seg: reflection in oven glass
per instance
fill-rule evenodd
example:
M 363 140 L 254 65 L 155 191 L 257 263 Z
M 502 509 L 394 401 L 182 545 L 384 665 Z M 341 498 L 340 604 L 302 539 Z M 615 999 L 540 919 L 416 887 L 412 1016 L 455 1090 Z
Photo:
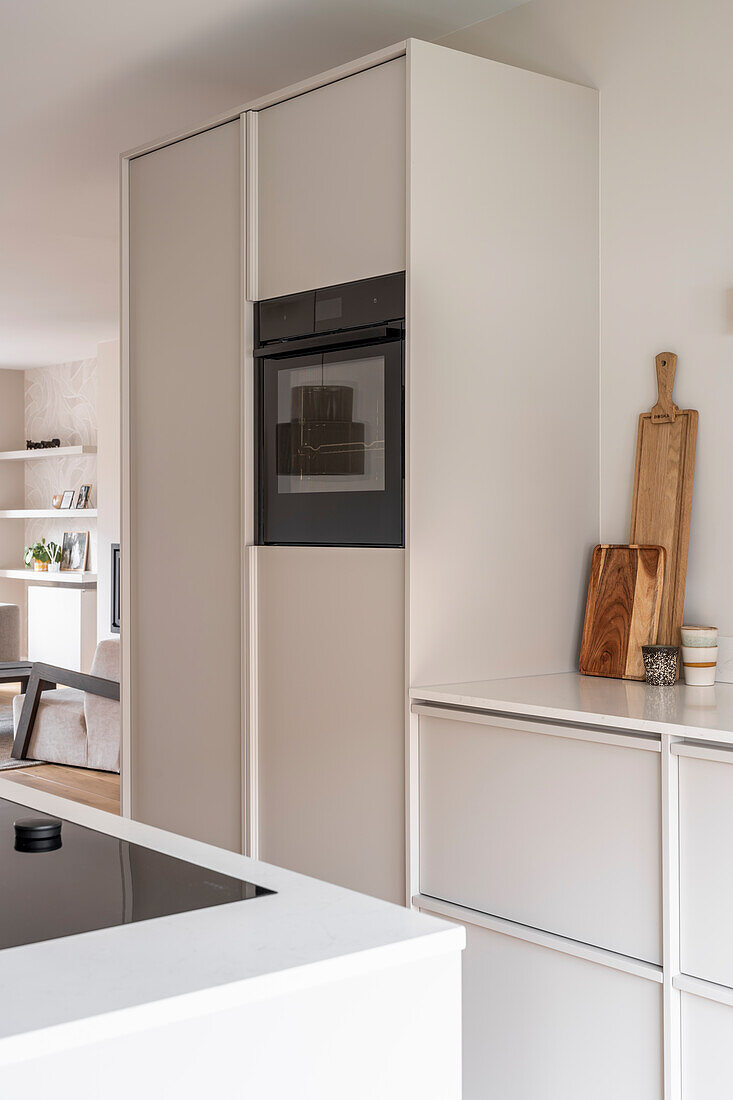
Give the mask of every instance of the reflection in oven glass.
M 385 486 L 384 399 L 384 357 L 372 356 L 360 359 L 281 369 L 278 378 L 277 469 L 279 493 L 311 493 L 355 491 L 383 491 Z

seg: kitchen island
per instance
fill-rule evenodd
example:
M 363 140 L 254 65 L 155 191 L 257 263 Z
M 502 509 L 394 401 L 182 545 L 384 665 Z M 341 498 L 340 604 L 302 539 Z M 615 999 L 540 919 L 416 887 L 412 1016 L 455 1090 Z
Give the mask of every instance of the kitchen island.
M 0 1067 L 3 1100 L 48 1094 L 58 1098 L 187 1097 L 248 1095 L 277 1098 L 385 1098 L 413 1096 L 454 1100 L 460 1097 L 460 997 L 463 930 L 405 909 L 11 783 L 0 780 L 4 868 L 2 906 L 8 919 L 0 923 L 9 945 L 0 951 Z M 61 818 L 66 860 L 75 849 L 90 853 L 83 881 L 90 900 L 77 906 L 52 869 L 60 851 L 19 852 L 11 828 L 17 810 L 17 819 L 48 814 Z M 192 887 L 180 874 L 188 867 L 209 898 L 190 911 L 181 900 Z M 170 901 L 164 864 L 171 865 L 178 900 Z M 28 891 L 7 886 L 21 874 L 32 883 Z M 73 919 L 96 929 L 68 935 Z M 176 911 L 150 919 L 139 919 L 170 904 Z M 58 912 L 59 937 L 39 939 L 53 927 Z M 120 900 L 109 905 L 98 900 L 101 891 Z M 27 929 L 15 910 L 28 906 Z

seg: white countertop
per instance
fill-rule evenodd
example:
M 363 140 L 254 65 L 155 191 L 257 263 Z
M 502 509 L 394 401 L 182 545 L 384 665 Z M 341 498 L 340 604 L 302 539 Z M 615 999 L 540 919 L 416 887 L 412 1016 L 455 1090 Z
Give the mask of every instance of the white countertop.
M 40 1031 L 45 1053 L 121 1033 L 221 1009 L 384 966 L 462 949 L 465 942 L 464 929 L 394 905 L 30 789 L 0 778 L 0 797 L 37 809 L 276 890 L 273 895 L 0 951 L 0 1066 L 38 1056 Z M 12 899 L 2 896 L 2 905 L 12 904 Z
M 652 734 L 666 733 L 699 740 L 733 743 L 733 684 L 719 682 L 712 688 L 692 688 L 682 684 L 665 688 L 649 686 L 642 682 L 585 676 L 575 673 L 559 674 L 418 687 L 412 688 L 410 694 L 412 700 L 497 712 L 504 714 Z

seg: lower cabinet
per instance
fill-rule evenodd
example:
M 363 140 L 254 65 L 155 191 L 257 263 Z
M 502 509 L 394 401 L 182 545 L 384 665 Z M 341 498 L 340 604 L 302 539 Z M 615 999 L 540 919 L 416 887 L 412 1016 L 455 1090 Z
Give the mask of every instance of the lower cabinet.
M 464 1100 L 660 1100 L 662 1093 L 662 986 L 656 982 L 469 924 L 463 963 Z
M 683 746 L 681 752 L 693 751 L 701 756 L 679 756 L 680 844 L 680 918 L 681 972 L 717 984 L 733 987 L 733 861 L 731 855 L 733 832 L 733 750 L 695 746 L 690 750 Z
M 733 1092 L 733 1007 L 683 992 L 681 1009 L 682 1029 L 682 1100 L 729 1100 Z
M 661 893 L 660 757 L 658 740 L 595 734 L 581 729 L 564 732 L 542 724 L 432 710 L 427 707 L 414 709 L 419 715 L 420 831 L 420 893 L 659 965 L 661 961 L 660 897 Z

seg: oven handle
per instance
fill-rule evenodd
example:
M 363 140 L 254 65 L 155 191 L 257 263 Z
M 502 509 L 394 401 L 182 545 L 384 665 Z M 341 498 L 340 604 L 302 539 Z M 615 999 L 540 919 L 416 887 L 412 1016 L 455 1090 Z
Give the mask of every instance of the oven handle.
M 279 359 L 303 355 L 311 352 L 322 353 L 334 350 L 372 345 L 403 338 L 404 334 L 402 325 L 380 325 L 338 333 L 324 334 L 287 340 L 255 348 L 253 354 L 256 359 L 262 357 Z

